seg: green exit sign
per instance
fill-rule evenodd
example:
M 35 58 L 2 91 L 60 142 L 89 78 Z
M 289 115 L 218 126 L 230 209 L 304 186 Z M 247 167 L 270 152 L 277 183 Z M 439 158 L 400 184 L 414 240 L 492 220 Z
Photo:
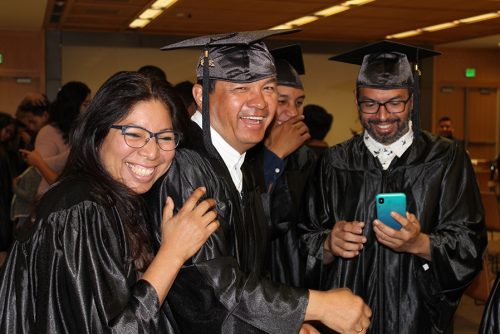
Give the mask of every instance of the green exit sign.
M 0 53 L 0 64 L 3 64 L 4 58 L 2 53 Z
M 465 77 L 470 78 L 472 78 L 476 76 L 476 69 L 474 68 L 466 68 L 465 73 Z

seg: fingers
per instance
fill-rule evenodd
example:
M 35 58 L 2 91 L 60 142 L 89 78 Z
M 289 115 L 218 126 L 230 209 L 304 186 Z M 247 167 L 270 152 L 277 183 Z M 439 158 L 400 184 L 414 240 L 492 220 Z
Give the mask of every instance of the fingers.
M 163 210 L 163 221 L 165 221 L 170 220 L 173 216 L 174 204 L 172 198 L 169 196 L 166 201 Z
M 210 210 L 216 206 L 216 202 L 213 198 L 206 199 L 200 202 L 201 198 L 205 195 L 206 191 L 206 187 L 200 187 L 196 189 L 186 201 L 178 213 L 179 217 L 185 217 L 190 216 L 197 217 L 195 221 L 198 221 L 200 225 L 205 226 L 212 225 L 213 222 L 214 224 L 209 228 L 214 231 L 219 227 L 219 223 L 215 221 L 217 217 L 217 213 L 216 210 Z
M 200 215 L 206 212 L 211 208 L 215 207 L 216 203 L 216 202 L 214 199 L 210 198 L 200 202 L 199 202 L 193 210 L 194 211 Z
M 219 228 L 220 224 L 218 220 L 212 220 L 207 226 L 207 231 L 210 235 L 211 234 L 217 230 Z
M 192 211 L 197 205 L 202 196 L 206 193 L 206 188 L 204 187 L 198 187 L 185 202 L 180 211 Z
M 362 235 L 364 224 L 363 222 L 349 222 L 341 221 L 336 223 L 331 233 L 331 241 L 330 248 L 333 254 L 345 258 L 351 258 L 359 255 L 359 251 L 363 248 L 363 244 L 367 241 L 366 237 Z
M 369 328 L 371 323 L 370 318 L 372 314 L 372 312 L 369 306 L 365 304 L 363 304 L 361 312 L 360 317 L 358 321 L 358 324 L 354 326 L 354 332 L 359 334 L 367 332 Z
M 299 334 L 320 334 L 320 332 L 314 327 L 311 324 L 307 323 L 303 323 L 299 332 Z
M 411 225 L 408 219 L 405 217 L 396 212 L 392 211 L 394 212 L 391 212 L 391 217 L 393 217 L 398 223 L 402 225 L 402 228 L 404 228 L 408 226 L 409 225 Z M 409 214 L 408 211 L 407 214 Z

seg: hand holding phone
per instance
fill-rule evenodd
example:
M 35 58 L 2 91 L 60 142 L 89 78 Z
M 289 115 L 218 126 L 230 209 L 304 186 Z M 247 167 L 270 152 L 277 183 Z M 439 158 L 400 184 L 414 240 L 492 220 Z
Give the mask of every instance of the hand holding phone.
M 406 195 L 403 193 L 381 193 L 376 196 L 376 200 L 377 218 L 383 223 L 394 229 L 399 230 L 401 229 L 401 225 L 389 214 L 394 211 L 403 216 L 405 216 L 406 212 Z

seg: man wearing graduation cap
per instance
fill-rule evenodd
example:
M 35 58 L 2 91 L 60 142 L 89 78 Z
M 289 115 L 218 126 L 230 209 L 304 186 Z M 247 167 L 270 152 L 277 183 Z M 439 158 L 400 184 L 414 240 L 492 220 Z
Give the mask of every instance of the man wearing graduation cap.
M 308 204 L 310 221 L 304 225 L 303 240 L 308 249 L 307 278 L 310 285 L 323 288 L 348 287 L 363 297 L 374 311 L 369 333 L 446 333 L 451 328 L 455 311 L 464 290 L 480 270 L 486 239 L 483 211 L 473 170 L 468 155 L 455 143 L 418 129 L 418 79 L 413 72 L 409 62 L 437 54 L 432 51 L 391 42 L 383 41 L 348 53 L 336 56 L 330 59 L 361 65 L 356 86 L 356 103 L 364 133 L 331 148 L 325 152 Z M 391 214 L 402 227 L 398 231 L 377 220 L 375 197 L 380 193 L 405 193 L 407 215 Z
M 277 102 L 276 87 L 276 74 L 273 59 L 262 40 L 266 37 L 291 31 L 255 31 L 199 37 L 167 46 L 164 50 L 188 47 L 205 47 L 197 68 L 198 83 L 193 87 L 193 94 L 202 112 L 197 111 L 191 119 L 200 127 L 192 133 L 191 142 L 198 142 L 191 150 L 179 149 L 169 171 L 155 186 L 149 196 L 155 223 L 160 227 L 162 206 L 167 196 L 172 198 L 177 207 L 181 207 L 192 189 L 203 186 L 207 189 L 206 195 L 217 200 L 218 219 L 221 225 L 200 250 L 180 271 L 167 298 L 172 315 L 182 333 L 298 333 L 303 321 L 318 320 L 340 332 L 349 332 L 369 326 L 371 312 L 361 299 L 346 289 L 323 291 L 300 289 L 274 284 L 270 279 L 269 249 L 274 229 L 266 220 L 260 196 L 262 191 L 245 161 L 246 151 L 262 140 L 266 129 L 274 116 Z

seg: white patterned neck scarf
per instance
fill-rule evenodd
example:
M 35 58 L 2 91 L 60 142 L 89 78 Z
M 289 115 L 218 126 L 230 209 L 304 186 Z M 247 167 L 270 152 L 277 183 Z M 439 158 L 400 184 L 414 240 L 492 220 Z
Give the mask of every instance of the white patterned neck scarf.
M 387 170 L 393 160 L 396 156 L 401 157 L 404 153 L 411 145 L 413 141 L 414 135 L 411 123 L 409 125 L 409 131 L 400 138 L 393 143 L 389 145 L 384 145 L 378 142 L 365 130 L 363 135 L 363 139 L 366 146 L 373 156 L 377 158 L 380 162 L 384 170 Z

